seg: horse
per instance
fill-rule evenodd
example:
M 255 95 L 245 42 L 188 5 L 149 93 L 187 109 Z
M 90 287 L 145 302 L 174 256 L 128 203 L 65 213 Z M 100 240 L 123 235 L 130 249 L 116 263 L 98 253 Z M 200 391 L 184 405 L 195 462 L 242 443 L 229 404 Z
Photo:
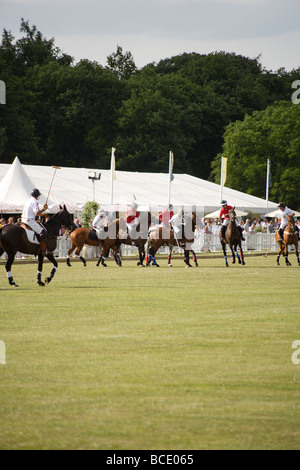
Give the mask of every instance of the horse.
M 288 245 L 294 245 L 298 264 L 300 266 L 298 247 L 299 238 L 297 229 L 295 227 L 295 221 L 293 216 L 288 215 L 288 225 L 285 227 L 283 237 L 283 242 L 279 241 L 280 237 L 278 229 L 275 233 L 275 239 L 279 246 L 279 252 L 277 258 L 277 265 L 280 265 L 279 261 L 281 254 L 284 256 L 285 260 L 287 266 L 292 266 L 288 258 Z
M 225 231 L 225 236 L 223 240 L 220 239 L 221 244 L 223 249 L 223 251 L 226 267 L 229 267 L 226 251 L 226 244 L 228 244 L 231 250 L 232 254 L 232 263 L 235 264 L 237 256 L 239 264 L 245 265 L 244 256 L 241 242 L 242 236 L 241 232 L 236 224 L 236 214 L 234 209 L 230 209 L 229 214 L 230 222 Z M 240 255 L 238 254 L 237 247 L 239 247 L 240 251 Z
M 139 261 L 136 265 L 144 267 L 145 253 L 145 244 L 147 240 L 149 228 L 152 222 L 158 221 L 157 217 L 153 217 L 149 211 L 148 214 L 146 225 L 148 225 L 144 228 L 144 225 L 139 224 L 136 229 L 136 233 L 140 235 L 133 240 L 128 234 L 128 230 L 126 222 L 123 218 L 118 218 L 109 224 L 107 230 L 108 234 L 106 239 L 104 241 L 97 266 L 102 262 L 103 258 L 103 254 L 113 247 L 117 249 L 123 244 L 131 246 L 133 245 L 137 247 L 139 251 Z M 144 232 L 140 229 L 144 229 Z M 119 265 L 121 266 L 121 260 Z
M 80 255 L 82 249 L 84 245 L 99 247 L 103 244 L 103 240 L 99 240 L 97 236 L 96 231 L 86 228 L 77 228 L 70 233 L 71 246 L 67 254 L 67 265 L 71 268 L 70 256 L 76 247 L 75 255 L 79 257 L 82 262 L 85 267 L 86 265 L 86 261 L 84 257 Z M 114 258 L 118 266 L 122 265 L 120 256 L 119 251 L 119 247 L 114 245 L 110 248 L 112 248 L 114 254 Z M 104 256 L 102 259 L 102 264 L 105 268 L 107 266 L 104 261 Z
M 108 226 L 108 237 L 103 240 L 103 244 L 100 250 L 100 256 L 98 261 L 97 266 L 99 266 L 103 259 L 104 254 L 114 247 L 118 249 L 123 244 L 132 246 L 133 245 L 137 247 L 139 251 L 139 261 L 136 265 L 144 267 L 145 251 L 145 244 L 147 240 L 147 235 L 140 232 L 140 236 L 133 240 L 128 234 L 127 225 L 124 219 L 119 218 L 111 222 Z M 151 219 L 151 215 L 152 214 L 148 213 L 148 228 Z M 137 227 L 137 233 L 139 233 L 139 227 Z
M 193 254 L 193 258 L 196 266 L 198 267 L 198 261 L 195 252 L 190 248 L 194 241 L 194 234 L 196 227 L 196 214 L 193 214 L 191 218 L 187 218 L 187 224 L 183 224 L 183 233 L 178 237 L 175 232 L 174 229 L 166 227 L 159 227 L 151 232 L 146 244 L 147 258 L 146 266 L 148 266 L 152 263 L 154 266 L 159 267 L 156 260 L 155 255 L 160 247 L 165 245 L 169 246 L 168 264 L 171 268 L 171 259 L 173 247 L 177 246 L 184 249 L 184 261 L 187 267 L 193 267 L 190 263 L 190 250 Z M 191 228 L 189 226 L 191 222 Z
M 72 218 L 65 205 L 62 208 L 60 205 L 60 211 L 51 217 L 44 225 L 47 231 L 47 246 L 46 256 L 53 266 L 50 276 L 46 278 L 45 283 L 41 281 L 44 257 L 40 250 L 40 244 L 29 241 L 25 230 L 22 226 L 13 224 L 8 224 L 0 229 L 0 257 L 5 251 L 8 256 L 7 261 L 5 266 L 9 283 L 12 287 L 19 287 L 14 280 L 11 272 L 11 268 L 17 252 L 38 256 L 38 267 L 37 282 L 40 287 L 50 283 L 56 273 L 58 266 L 58 264 L 53 254 L 57 245 L 57 239 L 61 226 L 66 226 L 67 228 L 71 228 Z

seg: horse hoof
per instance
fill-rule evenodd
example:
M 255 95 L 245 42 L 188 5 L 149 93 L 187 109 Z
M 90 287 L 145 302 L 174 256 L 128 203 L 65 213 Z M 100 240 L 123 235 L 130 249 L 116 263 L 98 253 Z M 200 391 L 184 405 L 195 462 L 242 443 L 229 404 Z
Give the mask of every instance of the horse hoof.
M 172 268 L 172 264 L 167 264 L 169 265 L 167 266 Z
M 67 266 L 71 267 L 71 264 L 69 260 L 68 259 L 66 263 L 67 265 Z
M 48 285 L 50 283 L 52 279 L 50 277 L 45 279 L 45 284 Z
M 245 261 L 242 261 L 242 265 L 245 265 Z
M 38 284 L 40 287 L 44 287 L 46 285 L 42 282 L 38 282 Z
M 11 284 L 11 286 L 15 288 L 20 288 L 18 287 L 20 286 L 15 283 Z

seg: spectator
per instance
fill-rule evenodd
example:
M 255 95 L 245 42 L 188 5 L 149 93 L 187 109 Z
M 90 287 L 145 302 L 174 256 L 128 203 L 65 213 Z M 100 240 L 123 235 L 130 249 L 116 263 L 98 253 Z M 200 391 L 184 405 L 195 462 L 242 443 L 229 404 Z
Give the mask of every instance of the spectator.
M 76 228 L 81 228 L 82 226 L 82 225 L 79 219 L 76 217 L 74 220 L 75 229 Z
M 251 226 L 251 222 L 250 219 L 246 219 L 246 223 L 244 225 L 244 233 L 249 233 L 250 231 Z

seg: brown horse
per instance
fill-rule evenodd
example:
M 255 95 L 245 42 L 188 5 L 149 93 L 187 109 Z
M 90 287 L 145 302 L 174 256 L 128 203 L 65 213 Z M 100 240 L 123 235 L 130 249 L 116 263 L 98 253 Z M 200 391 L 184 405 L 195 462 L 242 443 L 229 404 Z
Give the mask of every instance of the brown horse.
M 186 223 L 182 225 L 182 230 L 176 235 L 175 231 L 170 227 L 160 227 L 151 232 L 146 244 L 147 258 L 146 266 L 150 266 L 151 262 L 154 266 L 159 267 L 155 258 L 157 251 L 163 246 L 167 245 L 169 248 L 168 265 L 171 266 L 171 256 L 174 245 L 184 249 L 184 261 L 187 267 L 191 267 L 189 252 L 192 251 L 195 264 L 198 268 L 197 258 L 195 252 L 190 248 L 194 241 L 194 234 L 196 227 L 196 213 L 191 216 L 185 216 Z
M 139 251 L 139 261 L 136 265 L 144 267 L 145 251 L 145 245 L 147 238 L 149 223 L 151 220 L 151 215 L 152 214 L 148 213 L 148 223 L 146 233 L 140 232 L 140 226 L 137 227 L 137 232 L 139 235 L 134 241 L 128 234 L 127 224 L 123 218 L 119 218 L 112 222 L 108 226 L 108 233 L 107 239 L 103 240 L 103 244 L 100 250 L 100 257 L 97 266 L 99 266 L 103 259 L 104 254 L 114 247 L 118 248 L 123 244 L 131 246 L 133 245 L 137 247 Z
M 228 244 L 231 250 L 232 254 L 232 263 L 234 264 L 236 261 L 236 256 L 237 256 L 239 264 L 245 265 L 244 256 L 242 248 L 241 241 L 242 236 L 241 232 L 236 224 L 236 214 L 234 209 L 230 209 L 229 214 L 230 222 L 225 231 L 225 238 L 222 240 L 220 239 L 221 244 L 223 249 L 223 251 L 226 267 L 229 267 L 226 251 L 226 245 Z M 237 250 L 238 246 L 240 250 L 240 256 Z
M 14 280 L 11 272 L 11 268 L 15 258 L 15 256 L 18 251 L 25 254 L 30 254 L 38 256 L 38 266 L 37 283 L 41 286 L 45 286 L 41 279 L 44 257 L 40 251 L 40 245 L 29 241 L 25 230 L 21 225 L 9 224 L 0 229 L 0 257 L 6 251 L 8 258 L 5 266 L 9 283 L 12 287 L 18 287 Z M 53 263 L 53 268 L 49 277 L 45 281 L 46 284 L 50 283 L 54 276 L 58 268 L 58 264 L 53 254 L 56 248 L 57 240 L 61 226 L 71 228 L 72 222 L 72 218 L 65 206 L 63 207 L 60 206 L 60 211 L 49 219 L 44 225 L 47 231 L 47 249 L 46 256 L 49 261 Z
M 295 226 L 295 221 L 293 216 L 289 215 L 288 218 L 288 225 L 285 227 L 283 235 L 283 242 L 278 240 L 280 240 L 279 230 L 275 232 L 275 239 L 279 246 L 279 252 L 277 258 L 277 265 L 280 265 L 279 261 L 281 254 L 284 256 L 285 260 L 287 266 L 292 266 L 288 258 L 288 245 L 294 245 L 298 263 L 299 267 L 300 265 L 299 254 L 298 249 L 298 245 L 299 239 L 298 232 Z
M 71 268 L 70 256 L 76 248 L 75 254 L 82 262 L 85 267 L 86 265 L 86 261 L 84 257 L 80 255 L 81 252 L 85 244 L 86 245 L 95 247 L 99 247 L 103 245 L 104 241 L 98 239 L 96 231 L 86 228 L 78 228 L 70 233 L 71 246 L 67 254 L 67 265 Z M 119 246 L 114 245 L 110 246 L 113 251 L 115 260 L 118 265 L 121 266 L 121 261 L 119 253 Z M 104 261 L 104 256 L 102 259 L 102 264 L 105 268 L 107 266 Z

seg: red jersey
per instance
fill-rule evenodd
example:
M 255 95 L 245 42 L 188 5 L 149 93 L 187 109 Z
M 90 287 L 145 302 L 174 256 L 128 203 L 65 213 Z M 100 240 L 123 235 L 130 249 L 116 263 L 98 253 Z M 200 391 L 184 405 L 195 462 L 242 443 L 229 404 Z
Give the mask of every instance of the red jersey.
M 174 213 L 173 211 L 170 212 L 167 208 L 166 210 L 159 214 L 158 217 L 161 223 L 163 222 L 165 226 L 166 225 L 167 226 L 171 218 L 173 217 Z
M 125 219 L 126 223 L 131 224 L 136 218 L 140 217 L 140 213 L 137 211 L 132 212 L 132 210 L 131 209 L 126 212 L 126 214 Z
M 220 213 L 219 216 L 222 217 L 222 216 L 226 217 L 224 218 L 229 220 L 229 210 L 234 208 L 231 206 L 227 205 L 227 207 L 226 208 L 222 207 L 221 211 L 220 209 Z

